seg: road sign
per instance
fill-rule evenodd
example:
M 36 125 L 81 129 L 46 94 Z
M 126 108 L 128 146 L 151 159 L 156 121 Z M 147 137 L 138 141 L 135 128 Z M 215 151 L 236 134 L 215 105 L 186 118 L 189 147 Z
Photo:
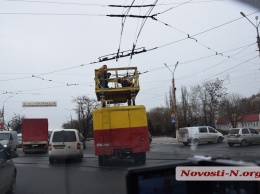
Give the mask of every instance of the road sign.
M 171 117 L 171 123 L 175 123 L 175 117 Z

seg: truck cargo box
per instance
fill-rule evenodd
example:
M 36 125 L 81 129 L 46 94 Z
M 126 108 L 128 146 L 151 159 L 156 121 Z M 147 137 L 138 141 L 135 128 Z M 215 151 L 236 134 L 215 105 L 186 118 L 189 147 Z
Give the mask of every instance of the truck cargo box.
M 46 118 L 26 118 L 22 120 L 22 146 L 25 153 L 27 152 L 36 151 L 42 151 L 47 152 L 48 150 L 48 119 Z

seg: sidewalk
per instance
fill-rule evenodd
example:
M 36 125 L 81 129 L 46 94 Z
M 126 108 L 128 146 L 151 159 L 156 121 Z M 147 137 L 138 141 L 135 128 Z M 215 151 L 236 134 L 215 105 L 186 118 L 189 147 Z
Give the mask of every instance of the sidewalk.
M 176 138 L 168 137 L 152 137 L 152 144 L 173 144 L 178 143 L 177 139 Z
M 152 137 L 152 144 L 174 144 L 178 143 L 178 140 L 176 138 L 168 137 Z M 90 139 L 87 141 L 85 142 L 93 143 L 94 140 L 92 139 Z M 223 142 L 227 142 L 226 141 L 227 136 L 225 135 L 224 134 L 224 138 Z
M 176 138 L 168 137 L 152 137 L 152 144 L 171 144 L 178 143 L 177 139 Z M 90 138 L 86 140 L 86 143 L 94 143 L 94 139 L 92 138 Z
M 173 144 L 178 143 L 178 140 L 176 138 L 168 137 L 152 137 L 152 145 L 153 143 L 156 144 Z M 224 139 L 223 142 L 226 142 L 227 137 L 228 136 L 224 135 Z

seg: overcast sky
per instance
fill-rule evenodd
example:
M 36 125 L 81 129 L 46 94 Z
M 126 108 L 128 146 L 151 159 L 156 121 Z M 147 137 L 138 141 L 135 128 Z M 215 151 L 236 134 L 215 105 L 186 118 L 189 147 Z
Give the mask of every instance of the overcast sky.
M 136 99 L 136 104 L 142 104 L 149 110 L 154 107 L 165 106 L 165 99 L 169 92 L 172 76 L 171 72 L 165 67 L 164 62 L 173 70 L 176 63 L 179 62 L 174 75 L 177 89 L 177 101 L 180 96 L 180 87 L 185 86 L 190 87 L 217 78 L 223 80 L 228 93 L 235 93 L 248 97 L 259 92 L 260 88 L 260 60 L 256 40 L 257 28 L 239 14 L 242 10 L 255 25 L 255 16 L 260 15 L 257 9 L 231 0 L 177 0 L 136 0 L 133 5 L 150 5 L 157 2 L 155 7 L 131 8 L 128 14 L 135 15 L 145 15 L 151 10 L 150 15 L 156 14 L 155 19 L 147 18 L 140 33 L 143 18 L 128 17 L 125 21 L 123 32 L 121 37 L 122 18 L 106 16 L 126 14 L 127 8 L 108 6 L 112 5 L 131 5 L 133 0 L 102 0 L 96 1 L 54 0 L 0 0 L 0 62 L 1 66 L 0 89 L 0 107 L 4 105 L 5 109 L 5 121 L 7 122 L 16 114 L 32 117 L 48 118 L 50 128 L 60 128 L 63 123 L 70 120 L 70 113 L 74 119 L 78 118 L 73 110 L 76 106 L 72 102 L 73 98 L 84 95 L 96 99 L 94 85 L 94 70 L 106 63 L 109 68 L 120 67 L 138 67 L 139 72 L 148 72 L 140 75 L 140 91 Z M 136 48 L 145 47 L 148 51 L 129 58 L 122 58 L 117 61 L 114 60 L 91 64 L 97 62 L 99 57 L 117 52 L 119 45 L 121 51 L 131 50 L 136 40 Z M 21 103 L 29 101 L 57 101 L 57 107 L 43 108 L 23 108 Z

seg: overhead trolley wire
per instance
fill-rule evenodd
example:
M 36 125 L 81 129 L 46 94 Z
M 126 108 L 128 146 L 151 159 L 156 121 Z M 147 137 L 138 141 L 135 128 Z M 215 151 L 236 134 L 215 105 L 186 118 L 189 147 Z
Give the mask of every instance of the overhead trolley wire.
M 139 37 L 144 26 L 147 20 L 147 19 L 154 8 L 154 7 L 158 1 L 159 0 L 155 0 L 154 5 L 153 7 L 149 8 L 149 9 L 145 15 L 146 16 L 143 20 L 141 24 L 141 26 L 136 38 L 136 39 L 133 44 L 132 51 L 130 57 L 131 60 L 134 54 L 134 51 Z
M 233 69 L 246 63 L 260 56 L 256 56 L 254 57 L 253 57 L 236 65 L 223 71 L 216 74 L 215 75 L 205 79 L 201 81 L 194 84 L 188 85 L 187 87 L 195 85 L 199 83 L 201 83 L 206 82 L 215 77 L 223 73 L 228 72 L 228 71 Z
M 69 3 L 65 2 L 51 1 L 42 1 L 38 0 L 40 1 L 30 0 L 7 0 L 5 1 L 13 2 L 17 2 L 32 3 L 36 3 L 51 4 L 55 4 L 70 5 L 79 5 L 83 6 L 81 5 L 88 6 L 104 6 L 106 7 L 110 5 L 95 4 L 83 3 L 67 2 Z
M 107 57 L 103 60 L 102 60 L 91 62 L 87 64 L 84 64 L 71 67 L 67 68 L 59 69 L 60 70 L 50 71 L 45 73 L 39 74 L 37 74 L 38 76 L 55 73 L 67 70 L 76 68 L 93 64 L 100 63 L 104 61 L 113 60 L 117 58 L 113 57 L 115 58 L 109 58 Z M 186 38 L 180 39 L 163 45 L 151 48 L 152 49 L 144 49 L 140 51 L 136 52 L 133 53 L 135 54 L 139 54 L 150 51 L 158 49 L 171 45 L 175 43 L 182 42 L 180 41 L 187 40 L 188 38 L 187 36 Z M 192 36 L 189 37 L 192 37 L 197 36 L 210 31 L 231 23 L 236 21 L 240 19 L 242 19 L 242 17 L 225 23 L 209 29 L 196 34 Z M 17 78 L 4 80 L 0 80 L 0 82 L 3 81 L 9 81 L 14 80 L 25 79 L 32 78 L 27 76 L 25 77 Z M 251 15 L 256 13 L 260 11 L 260 10 L 259 10 L 247 15 Z M 131 56 L 128 54 L 126 55 L 119 56 L 122 57 Z
M 90 6 L 110 7 L 116 7 L 120 8 L 125 7 L 125 8 L 130 7 L 135 8 L 146 7 L 150 7 L 155 6 L 151 4 L 143 5 L 132 5 L 134 6 L 128 5 L 122 5 L 104 4 L 98 4 L 82 3 L 68 2 L 50 1 L 44 1 L 38 0 L 40 1 L 32 0 L 6 0 L 4 1 L 15 2 L 32 3 L 52 4 L 70 5 Z M 211 3 L 221 1 L 232 1 L 230 0 L 204 0 L 199 1 L 187 2 L 187 4 L 190 3 L 190 4 L 201 3 Z M 184 4 L 182 3 L 161 3 L 156 5 L 156 6 L 160 6 L 177 5 Z
M 156 16 L 162 14 L 171 10 L 175 8 L 179 7 L 188 3 L 192 2 L 194 0 L 190 0 L 190 1 L 185 2 L 178 5 L 174 7 L 172 7 L 162 12 L 158 13 L 153 16 Z
M 122 17 L 122 22 L 121 31 L 120 35 L 119 46 L 117 54 L 116 61 L 118 61 L 118 58 L 120 50 L 122 38 L 124 27 L 126 19 L 126 17 Z M 131 7 L 129 7 L 125 13 L 124 15 L 127 15 L 130 11 Z M 134 4 L 135 0 L 133 0 L 131 6 Z M 126 4 L 126 1 L 125 2 Z

